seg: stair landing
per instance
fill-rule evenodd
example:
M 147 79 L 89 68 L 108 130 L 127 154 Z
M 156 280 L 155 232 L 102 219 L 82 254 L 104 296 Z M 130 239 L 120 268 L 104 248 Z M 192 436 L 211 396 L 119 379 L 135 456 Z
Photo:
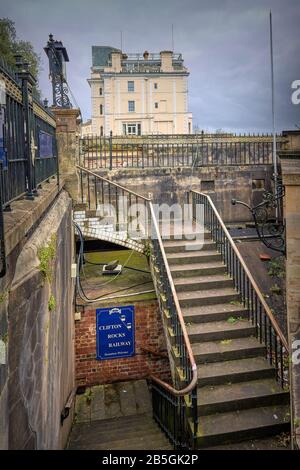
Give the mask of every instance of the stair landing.
M 94 421 L 90 423 L 86 423 L 74 424 L 68 449 L 75 450 L 171 450 L 172 447 L 168 439 L 151 417 L 147 414 L 127 416 L 111 419 Z

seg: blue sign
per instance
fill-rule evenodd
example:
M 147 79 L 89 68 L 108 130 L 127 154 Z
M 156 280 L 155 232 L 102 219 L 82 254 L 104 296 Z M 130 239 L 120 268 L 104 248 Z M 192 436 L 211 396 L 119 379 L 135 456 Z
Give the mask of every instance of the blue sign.
M 134 306 L 122 306 L 124 307 L 102 308 L 96 309 L 96 330 L 97 352 L 96 359 L 100 360 L 129 357 L 135 355 L 135 341 Z
M 53 136 L 43 131 L 39 131 L 39 156 L 40 158 L 53 157 Z

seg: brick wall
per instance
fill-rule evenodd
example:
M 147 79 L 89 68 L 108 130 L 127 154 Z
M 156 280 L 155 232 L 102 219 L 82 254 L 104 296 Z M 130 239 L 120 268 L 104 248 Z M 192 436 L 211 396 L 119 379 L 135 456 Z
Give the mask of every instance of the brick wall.
M 127 380 L 140 379 L 149 376 L 151 373 L 165 380 L 170 381 L 170 370 L 168 358 L 159 357 L 144 351 L 143 348 L 148 348 L 152 350 L 166 353 L 166 346 L 161 317 L 156 301 L 134 302 L 135 309 L 135 356 L 127 358 L 114 359 L 110 360 L 96 360 L 96 318 L 95 307 L 92 308 L 87 305 L 81 315 L 81 320 L 76 322 L 75 332 L 76 376 L 77 386 L 82 385 L 87 386 Z

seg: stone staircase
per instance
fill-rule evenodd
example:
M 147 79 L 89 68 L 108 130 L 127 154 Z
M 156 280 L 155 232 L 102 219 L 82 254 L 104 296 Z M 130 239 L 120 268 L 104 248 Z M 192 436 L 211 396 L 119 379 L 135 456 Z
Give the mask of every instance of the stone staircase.
M 234 288 L 232 279 L 228 276 L 224 265 L 209 232 L 205 230 L 203 247 L 198 241 L 177 240 L 179 232 L 174 230 L 167 241 L 162 234 L 166 254 L 196 362 L 198 366 L 198 411 L 199 423 L 197 441 L 198 448 L 268 436 L 289 430 L 289 394 L 287 390 L 283 390 L 276 380 L 274 368 L 270 366 L 265 356 L 265 347 L 255 336 L 255 327 L 248 319 L 248 312 L 240 302 L 239 295 Z M 180 370 L 176 370 L 180 378 Z

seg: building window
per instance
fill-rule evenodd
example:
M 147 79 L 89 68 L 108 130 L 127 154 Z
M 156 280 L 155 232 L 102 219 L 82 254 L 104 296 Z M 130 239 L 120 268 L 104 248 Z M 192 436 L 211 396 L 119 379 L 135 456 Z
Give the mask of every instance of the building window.
M 100 104 L 100 115 L 104 114 L 103 113 L 103 106 L 104 105 Z
M 128 101 L 128 112 L 134 112 L 135 110 L 135 102 L 133 101 Z
M 141 123 L 123 123 L 123 134 L 126 135 L 141 135 Z
M 158 109 L 158 102 L 155 102 L 155 109 Z
M 99 89 L 99 95 L 102 96 L 103 92 L 103 90 L 101 86 Z
M 215 189 L 215 181 L 213 180 L 202 180 L 201 183 L 201 191 L 214 191 Z
M 134 92 L 134 81 L 128 81 L 128 92 Z
M 103 126 L 100 126 L 100 136 L 103 136 Z
M 156 83 L 154 83 L 154 89 L 158 89 L 158 84 Z

